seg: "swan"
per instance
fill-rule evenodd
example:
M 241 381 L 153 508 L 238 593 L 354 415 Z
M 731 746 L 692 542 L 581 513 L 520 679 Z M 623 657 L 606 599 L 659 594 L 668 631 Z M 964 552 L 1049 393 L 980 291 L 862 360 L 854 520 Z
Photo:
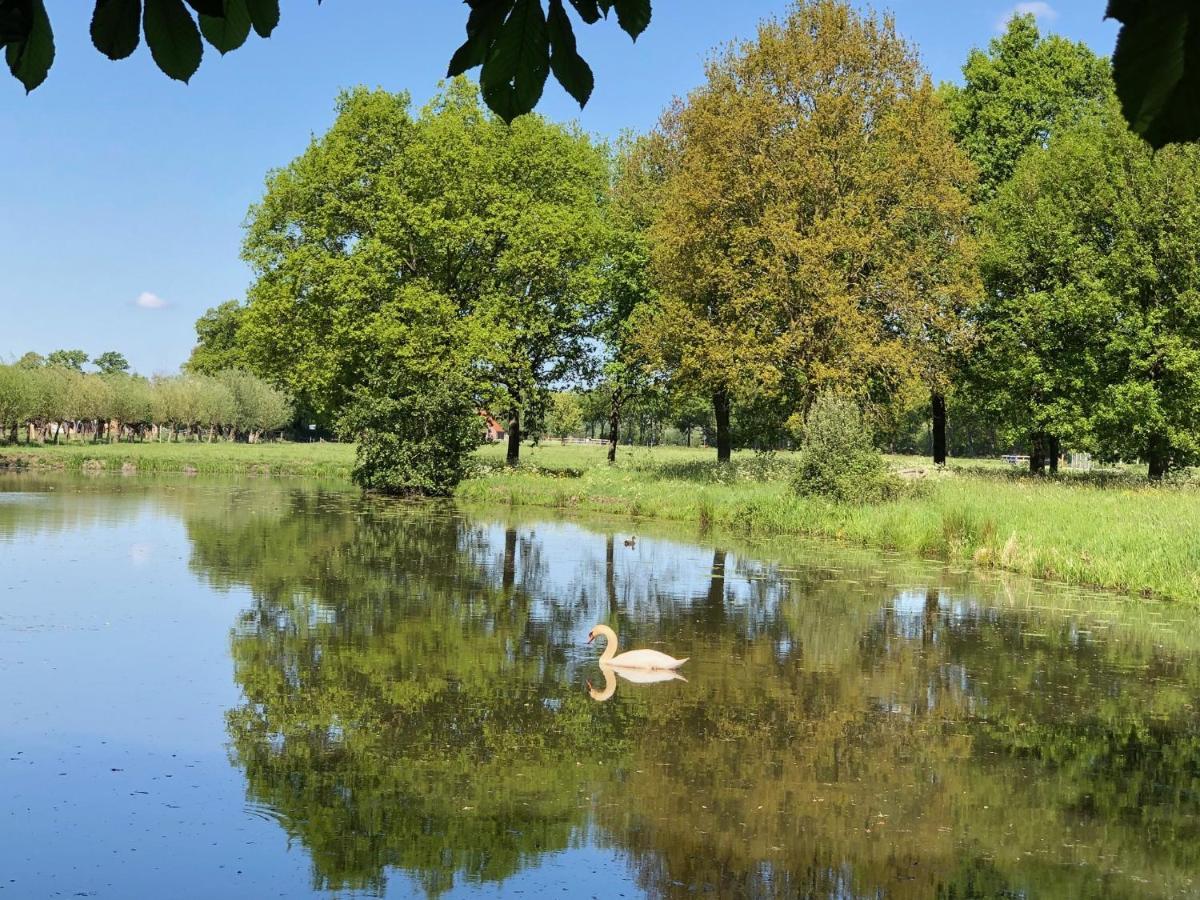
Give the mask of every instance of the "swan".
M 674 680 L 688 682 L 686 678 L 674 670 L 660 669 L 653 670 L 645 669 L 619 669 L 620 678 L 635 684 L 648 684 Z M 598 702 L 603 702 L 609 699 L 615 693 L 617 685 L 616 670 L 608 664 L 601 664 L 600 668 L 605 678 L 605 685 L 603 690 L 597 690 L 589 679 L 587 683 L 587 688 L 592 699 Z
M 651 670 L 671 670 L 682 666 L 689 658 L 677 659 L 659 651 L 650 649 L 639 649 L 617 654 L 618 641 L 616 633 L 606 625 L 598 624 L 588 633 L 588 642 L 591 643 L 597 636 L 606 638 L 606 646 L 599 660 L 599 664 L 620 668 Z

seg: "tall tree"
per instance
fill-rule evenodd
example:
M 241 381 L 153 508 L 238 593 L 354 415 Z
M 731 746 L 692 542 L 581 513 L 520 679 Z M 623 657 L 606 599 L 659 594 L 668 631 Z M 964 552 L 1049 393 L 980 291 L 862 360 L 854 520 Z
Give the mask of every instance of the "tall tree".
M 331 422 L 380 366 L 392 372 L 397 359 L 433 352 L 444 356 L 442 341 L 396 343 L 395 320 L 406 323 L 419 300 L 435 319 L 446 303 L 461 326 L 452 335 L 472 345 L 455 354 L 490 391 L 494 410 L 509 417 L 509 461 L 518 461 L 523 422 L 539 411 L 546 389 L 580 371 L 588 359 L 590 327 L 598 308 L 605 227 L 601 213 L 605 174 L 603 155 L 580 133 L 530 115 L 509 126 L 480 108 L 476 87 L 459 78 L 414 117 L 407 96 L 357 90 L 340 97 L 335 125 L 297 159 L 271 177 L 264 199 L 251 210 L 243 255 L 257 273 L 238 332 L 238 343 L 255 369 L 284 384 L 315 416 Z
M 238 342 L 238 331 L 245 308 L 236 300 L 229 300 L 206 311 L 195 323 L 197 343 L 184 367 L 188 371 L 200 374 L 213 374 L 235 368 L 253 368 L 251 362 L 245 358 L 242 348 Z
M 50 353 L 46 361 L 47 365 L 69 369 L 81 372 L 83 365 L 89 361 L 89 355 L 86 351 L 78 349 L 71 350 L 61 349 Z
M 1030 149 L 988 208 L 988 222 L 994 236 L 984 264 L 991 291 L 979 314 L 982 341 L 973 369 L 979 395 L 1012 434 L 1025 434 L 1031 446 L 1031 466 L 1038 472 L 1041 456 L 1056 458 L 1059 445 L 1091 449 L 1109 457 L 1146 461 L 1150 479 L 1160 479 L 1170 468 L 1200 459 L 1200 204 L 1200 150 L 1193 146 L 1167 148 L 1156 153 L 1129 131 L 1113 101 L 1100 113 L 1057 135 L 1047 148 Z
M 802 411 L 821 390 L 834 388 L 855 393 L 864 401 L 886 402 L 902 383 L 941 370 L 945 338 L 958 327 L 953 320 L 971 295 L 965 192 L 970 186 L 970 170 L 954 145 L 935 96 L 912 48 L 897 35 L 892 19 L 862 16 L 835 0 L 796 3 L 784 19 L 763 22 L 756 41 L 732 48 L 709 63 L 707 83 L 665 114 L 660 130 L 666 172 L 660 207 L 651 233 L 662 296 L 654 312 L 639 321 L 639 343 L 652 361 L 687 389 L 706 393 L 713 403 L 719 461 L 731 457 L 731 408 L 740 396 L 781 397 Z
M 130 364 L 124 355 L 116 351 L 107 351 L 93 359 L 92 363 L 101 374 L 111 375 L 128 373 L 131 369 Z
M 1033 14 L 1012 16 L 1003 35 L 992 40 L 987 50 L 973 49 L 963 66 L 963 85 L 944 84 L 942 91 L 950 115 L 953 134 L 979 170 L 977 199 L 988 200 L 1011 175 L 1020 157 L 1032 146 L 1045 146 L 1059 128 L 1067 127 L 1108 99 L 1113 91 L 1109 64 L 1082 42 L 1073 42 L 1056 35 L 1041 36 Z

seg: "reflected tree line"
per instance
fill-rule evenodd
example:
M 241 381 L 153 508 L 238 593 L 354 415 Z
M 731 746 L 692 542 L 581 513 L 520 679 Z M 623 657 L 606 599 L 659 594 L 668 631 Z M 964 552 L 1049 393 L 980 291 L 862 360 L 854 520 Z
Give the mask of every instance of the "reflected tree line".
M 401 871 L 434 897 L 461 881 L 502 881 L 551 852 L 597 841 L 623 853 L 648 893 L 669 898 L 708 889 L 722 895 L 853 897 L 1166 896 L 1186 893 L 1200 870 L 1200 749 L 1195 631 L 1168 648 L 1156 623 L 1133 621 L 1115 629 L 1113 607 L 1056 609 L 1053 595 L 1023 603 L 976 602 L 955 575 L 942 574 L 909 591 L 895 587 L 906 576 L 875 560 L 797 549 L 793 557 L 768 564 L 732 548 L 686 551 L 702 563 L 651 579 L 634 564 L 643 551 L 670 557 L 673 545 L 642 536 L 635 552 L 609 534 L 572 531 L 565 540 L 554 525 L 505 522 L 444 507 L 378 504 L 336 492 L 272 488 L 269 495 L 184 504 L 194 572 L 217 588 L 248 588 L 251 601 L 231 632 L 234 674 L 245 701 L 227 714 L 232 758 L 245 773 L 249 799 L 273 809 L 290 837 L 310 853 L 317 888 L 383 892 L 390 870 Z M 693 657 L 686 684 L 622 685 L 610 703 L 592 703 L 584 683 L 597 672 L 579 637 L 597 620 L 615 623 L 628 647 L 663 640 L 676 655 Z

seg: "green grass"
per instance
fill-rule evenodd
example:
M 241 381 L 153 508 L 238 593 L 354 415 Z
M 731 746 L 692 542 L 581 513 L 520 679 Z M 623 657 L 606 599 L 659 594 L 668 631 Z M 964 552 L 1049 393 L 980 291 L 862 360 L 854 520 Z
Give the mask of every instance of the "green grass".
M 718 527 L 757 537 L 808 535 L 1081 585 L 1095 586 L 1146 596 L 1200 601 L 1200 491 L 1193 485 L 1153 489 L 1132 472 L 1067 475 L 1057 480 L 1033 480 L 1005 465 L 968 462 L 922 479 L 903 498 L 875 506 L 849 507 L 793 496 L 787 484 L 794 457 L 785 453 L 767 457 L 740 451 L 730 466 L 717 466 L 712 449 L 620 447 L 617 466 L 607 466 L 604 446 L 563 445 L 552 441 L 537 447 L 523 446 L 521 467 L 505 469 L 502 444 L 479 449 L 479 473 L 458 488 L 461 501 L 660 519 L 699 528 Z M 145 444 L 0 447 L 0 467 L 136 473 L 261 474 L 347 479 L 353 463 L 353 446 L 344 444 Z M 928 469 L 926 460 L 895 456 L 889 461 L 900 470 Z
M 254 444 L 209 443 L 142 443 L 96 444 L 78 442 L 61 444 L 0 446 L 0 468 L 57 469 L 70 471 L 109 472 L 128 474 L 240 474 L 344 478 L 349 477 L 354 457 L 354 445 L 329 443 L 294 443 L 278 442 Z
M 1020 573 L 1057 581 L 1112 589 L 1144 596 L 1200 600 L 1200 492 L 1193 486 L 1153 488 L 1131 476 L 1064 477 L 1056 481 L 1026 478 L 1004 466 L 955 469 L 923 479 L 902 499 L 874 506 L 849 507 L 794 496 L 788 488 L 789 453 L 763 459 L 749 453 L 735 454 L 733 465 L 721 467 L 712 462 L 712 453 L 675 448 L 622 450 L 616 467 L 603 465 L 603 448 L 551 445 L 524 451 L 524 466 L 512 472 L 500 468 L 501 452 L 493 447 L 480 452 L 489 472 L 460 486 L 462 500 L 655 517 L 764 535 L 810 535 Z M 899 467 L 911 466 L 914 460 L 895 460 Z

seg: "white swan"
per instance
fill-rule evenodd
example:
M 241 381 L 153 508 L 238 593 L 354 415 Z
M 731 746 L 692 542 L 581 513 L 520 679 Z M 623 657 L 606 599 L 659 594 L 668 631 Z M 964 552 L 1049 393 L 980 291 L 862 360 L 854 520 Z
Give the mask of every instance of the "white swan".
M 588 634 L 589 644 L 598 636 L 606 638 L 606 647 L 599 660 L 599 664 L 620 668 L 651 670 L 673 670 L 683 665 L 689 658 L 677 659 L 659 651 L 650 649 L 639 649 L 617 654 L 618 641 L 616 633 L 607 625 L 596 625 Z
M 587 683 L 587 688 L 592 699 L 599 702 L 603 702 L 611 698 L 617 689 L 617 681 L 616 672 L 624 680 L 637 684 L 648 684 L 674 680 L 688 682 L 686 678 L 674 670 L 660 669 L 653 670 L 645 669 L 627 669 L 617 670 L 607 664 L 603 664 L 599 666 L 605 678 L 605 685 L 603 690 L 597 690 L 589 679 Z

